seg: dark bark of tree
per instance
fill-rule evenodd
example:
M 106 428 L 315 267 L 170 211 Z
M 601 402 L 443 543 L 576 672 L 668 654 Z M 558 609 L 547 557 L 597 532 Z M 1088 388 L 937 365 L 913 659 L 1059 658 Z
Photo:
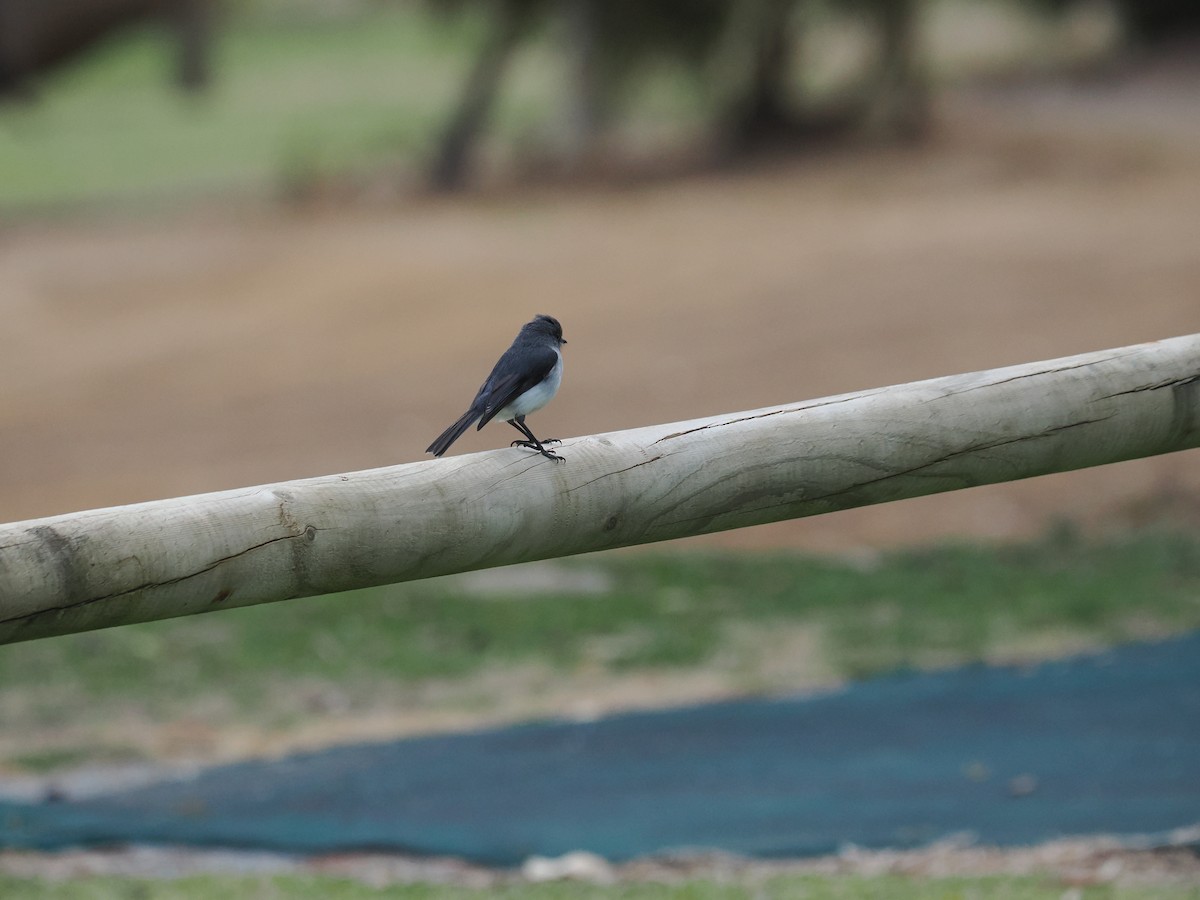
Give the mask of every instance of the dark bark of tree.
M 189 89 L 205 86 L 209 73 L 208 59 L 211 40 L 210 17 L 214 0 L 0 0 L 0 93 L 23 95 L 31 93 L 30 80 L 39 73 L 76 58 L 106 36 L 127 26 L 149 21 L 168 24 L 179 40 L 178 81 Z
M 597 0 L 568 0 L 564 5 L 567 49 L 570 61 L 571 77 L 568 116 L 569 140 L 568 146 L 569 164 L 575 167 L 586 167 L 596 156 L 607 121 L 607 87 L 600 55 Z
M 1200 5 L 1194 0 L 1126 0 L 1120 3 L 1124 20 L 1134 39 L 1146 44 L 1169 43 L 1186 36 L 1195 37 L 1200 34 Z
M 204 0 L 176 0 L 167 11 L 180 46 L 176 74 L 178 84 L 186 90 L 197 91 L 207 86 L 211 81 L 210 49 L 212 42 L 213 9 L 211 3 Z
M 526 15 L 518 5 L 504 0 L 492 2 L 492 18 L 485 40 L 469 76 L 457 109 L 443 132 L 431 171 L 431 182 L 438 190 L 454 190 L 462 187 L 467 174 L 470 155 L 481 134 L 496 97 L 503 73 L 524 30 Z
M 758 0 L 750 27 L 749 75 L 743 94 L 734 98 L 726 114 L 726 137 L 736 147 L 772 139 L 789 130 L 795 123 L 794 112 L 789 109 L 788 75 L 795 42 L 787 24 L 794 5 L 793 0 Z
M 877 25 L 880 32 L 880 60 L 875 91 L 867 118 L 867 125 L 872 130 L 904 139 L 919 138 L 927 129 L 929 114 L 928 88 L 917 47 L 918 0 L 884 0 L 876 6 Z

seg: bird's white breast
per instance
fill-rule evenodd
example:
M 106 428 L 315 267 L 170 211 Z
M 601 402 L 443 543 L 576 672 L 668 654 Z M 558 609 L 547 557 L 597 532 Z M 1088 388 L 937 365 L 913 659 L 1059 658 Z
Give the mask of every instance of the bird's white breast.
M 503 409 L 497 413 L 496 418 L 505 421 L 530 414 L 544 407 L 555 395 L 560 385 L 563 371 L 563 358 L 561 352 L 556 349 L 557 360 L 547 377 L 541 382 L 528 390 Z

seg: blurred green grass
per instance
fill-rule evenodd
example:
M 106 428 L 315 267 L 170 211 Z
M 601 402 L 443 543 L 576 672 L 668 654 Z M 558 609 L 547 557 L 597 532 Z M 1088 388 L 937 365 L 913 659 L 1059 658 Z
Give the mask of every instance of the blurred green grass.
M 50 900 L 85 897 L 91 900 L 204 900 L 230 897 L 331 898 L 335 900 L 357 900 L 361 898 L 402 898 L 406 900 L 465 900 L 482 897 L 570 900 L 640 900 L 660 897 L 669 900 L 738 900 L 757 898 L 821 900 L 848 900 L 868 897 L 893 900 L 1056 900 L 1069 896 L 1078 900 L 1178 900 L 1200 896 L 1200 889 L 1183 886 L 1139 886 L 1087 885 L 1066 890 L 1052 879 L 1038 876 L 923 879 L 892 875 L 872 878 L 795 875 L 772 878 L 758 885 L 697 880 L 671 884 L 636 883 L 601 886 L 576 883 L 517 884 L 476 889 L 432 884 L 394 885 L 382 888 L 333 877 L 276 876 L 272 877 L 191 877 L 175 880 L 148 880 L 108 877 L 63 881 L 20 879 L 0 875 L 0 891 L 5 897 Z
M 211 194 L 285 192 L 297 183 L 426 154 L 454 102 L 484 25 L 475 15 L 435 18 L 417 4 L 388 4 L 351 15 L 310 18 L 234 19 L 219 35 L 213 88 L 196 96 L 183 95 L 171 82 L 173 44 L 164 34 L 149 29 L 117 36 L 77 63 L 39 82 L 36 102 L 0 105 L 0 214 L 7 216 L 104 206 L 172 204 Z M 504 91 L 497 117 L 504 129 L 520 129 L 546 102 L 545 58 L 535 53 L 524 53 Z
M 423 3 L 355 4 L 333 14 L 229 16 L 215 43 L 214 83 L 195 97 L 177 90 L 172 80 L 174 45 L 167 34 L 148 28 L 117 35 L 78 61 L 38 81 L 35 102 L 0 104 L 0 219 L 77 213 L 90 210 L 173 208 L 209 198 L 251 197 L 290 198 L 333 179 L 351 183 L 381 172 L 394 179 L 398 170 L 419 175 L 455 105 L 487 26 L 478 8 L 469 6 L 453 17 L 434 15 Z M 536 37 L 522 45 L 508 69 L 487 132 L 497 145 L 528 150 L 543 142 L 557 106 L 564 65 L 549 40 Z M 634 108 L 657 126 L 695 116 L 700 102 L 696 86 L 669 68 L 642 80 Z
M 123 33 L 37 83 L 37 102 L 0 104 L 0 220 L 102 209 L 170 208 L 213 197 L 292 197 L 331 182 L 345 183 L 420 171 L 452 111 L 487 26 L 479 5 L 465 4 L 458 15 L 438 16 L 420 2 L 274 3 L 240 0 L 231 4 L 215 42 L 214 85 L 195 97 L 182 94 L 172 83 L 175 46 L 168 35 L 150 28 Z M 938 0 L 928 65 L 937 79 L 952 78 L 984 66 L 1044 67 L 1101 51 L 1075 48 L 1050 18 L 1001 0 L 978 3 Z M 537 165 L 552 148 L 567 69 L 551 33 L 524 42 L 507 70 L 488 133 L 492 143 Z M 621 123 L 652 143 L 700 129 L 722 81 L 704 85 L 678 65 L 662 60 L 639 70 L 635 88 L 622 94 Z M 818 5 L 808 25 L 813 29 L 798 76 L 810 105 L 860 87 L 858 75 L 871 45 L 853 18 L 839 19 Z
M 823 677 L 856 678 L 907 667 L 936 667 L 980 660 L 1027 660 L 1200 627 L 1200 537 L 1185 531 L 1152 530 L 1099 540 L 1062 528 L 1036 541 L 1007 545 L 952 545 L 898 551 L 856 560 L 785 553 L 755 555 L 693 551 L 609 554 L 550 564 L 561 585 L 528 590 L 499 572 L 386 587 L 55 638 L 0 648 L 0 712 L 10 729 L 86 721 L 131 704 L 157 718 L 186 714 L 215 693 L 222 698 L 215 719 L 248 720 L 269 726 L 286 725 L 287 706 L 278 704 L 279 685 L 338 685 L 354 696 L 370 697 L 436 680 L 459 681 L 526 664 L 566 673 L 585 671 L 602 677 L 647 670 L 684 671 L 711 667 L 761 671 L 780 650 L 773 636 L 805 629 Z M 46 767 L 39 760 L 8 760 L 34 770 Z M 786 682 L 762 685 L 763 689 L 786 689 Z M 586 590 L 572 587 L 587 573 Z

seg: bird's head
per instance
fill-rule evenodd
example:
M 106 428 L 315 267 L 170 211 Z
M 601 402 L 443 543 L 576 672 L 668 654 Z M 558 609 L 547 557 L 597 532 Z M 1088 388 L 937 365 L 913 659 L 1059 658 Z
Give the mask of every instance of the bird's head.
M 557 319 L 548 315 L 540 314 L 524 327 L 524 330 L 551 337 L 560 345 L 568 343 L 563 337 L 562 327 Z

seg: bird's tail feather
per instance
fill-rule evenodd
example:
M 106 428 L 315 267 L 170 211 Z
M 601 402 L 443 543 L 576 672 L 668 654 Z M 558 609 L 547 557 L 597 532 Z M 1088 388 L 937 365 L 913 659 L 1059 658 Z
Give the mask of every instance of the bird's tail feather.
M 479 416 L 479 412 L 472 408 L 450 426 L 440 435 L 434 441 L 425 451 L 431 453 L 436 457 L 440 457 L 470 426 Z

